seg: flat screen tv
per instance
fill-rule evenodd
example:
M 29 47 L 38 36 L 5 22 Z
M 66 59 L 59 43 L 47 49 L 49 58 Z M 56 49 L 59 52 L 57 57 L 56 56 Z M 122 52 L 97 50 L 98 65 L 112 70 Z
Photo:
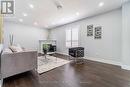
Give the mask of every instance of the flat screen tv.
M 49 48 L 48 52 L 55 52 L 56 50 L 56 45 L 48 44 L 47 44 Z M 44 45 L 44 44 L 43 43 L 43 45 Z

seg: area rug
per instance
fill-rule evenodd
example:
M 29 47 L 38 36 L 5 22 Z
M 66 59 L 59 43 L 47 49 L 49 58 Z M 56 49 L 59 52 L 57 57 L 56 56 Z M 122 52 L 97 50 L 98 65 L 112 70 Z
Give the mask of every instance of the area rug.
M 58 58 L 51 56 L 47 55 L 47 59 L 46 60 L 44 56 L 42 56 L 38 57 L 38 69 L 37 70 L 39 74 L 42 74 L 43 73 L 51 70 L 64 65 L 70 62 L 69 60 L 65 60 L 60 58 Z

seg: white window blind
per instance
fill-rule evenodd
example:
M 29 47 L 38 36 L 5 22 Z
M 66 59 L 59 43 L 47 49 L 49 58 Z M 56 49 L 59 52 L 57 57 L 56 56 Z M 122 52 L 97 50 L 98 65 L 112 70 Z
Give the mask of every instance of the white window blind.
M 66 29 L 66 47 L 78 47 L 78 28 L 74 28 L 72 29 Z

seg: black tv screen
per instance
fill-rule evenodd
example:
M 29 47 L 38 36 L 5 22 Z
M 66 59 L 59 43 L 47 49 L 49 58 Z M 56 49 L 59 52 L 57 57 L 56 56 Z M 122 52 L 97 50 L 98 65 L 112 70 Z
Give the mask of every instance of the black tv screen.
M 46 44 L 50 47 L 49 48 L 48 52 L 55 52 L 56 50 L 56 45 L 48 44 Z

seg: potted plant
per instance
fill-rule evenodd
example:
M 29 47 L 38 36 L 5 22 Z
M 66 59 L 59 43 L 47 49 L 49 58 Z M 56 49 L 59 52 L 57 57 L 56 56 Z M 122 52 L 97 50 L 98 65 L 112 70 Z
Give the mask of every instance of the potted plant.
M 50 47 L 48 44 L 43 44 L 43 50 L 44 54 L 48 54 L 47 53 Z

